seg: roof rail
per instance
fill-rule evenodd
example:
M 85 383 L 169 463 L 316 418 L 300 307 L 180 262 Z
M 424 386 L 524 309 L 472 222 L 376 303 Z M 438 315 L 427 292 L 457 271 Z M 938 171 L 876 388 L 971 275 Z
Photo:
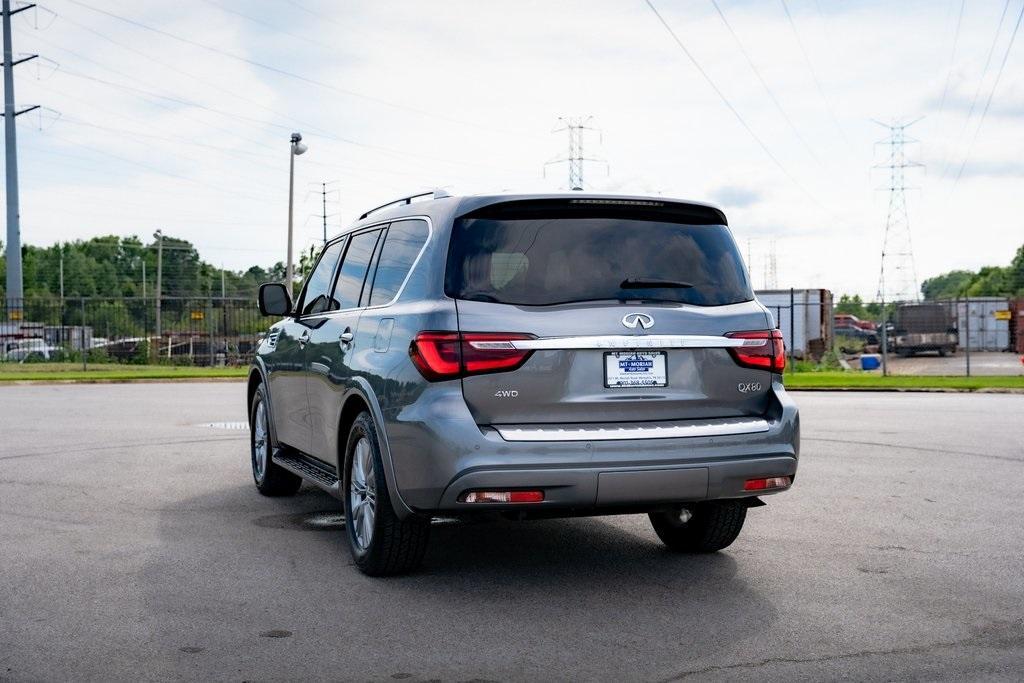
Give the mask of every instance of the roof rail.
M 399 198 L 386 203 L 371 209 L 363 213 L 359 218 L 359 221 L 378 211 L 393 205 L 400 204 L 411 204 L 413 199 L 423 198 L 428 196 L 435 200 L 450 197 L 451 195 L 441 189 L 436 189 L 431 191 L 415 194 Z

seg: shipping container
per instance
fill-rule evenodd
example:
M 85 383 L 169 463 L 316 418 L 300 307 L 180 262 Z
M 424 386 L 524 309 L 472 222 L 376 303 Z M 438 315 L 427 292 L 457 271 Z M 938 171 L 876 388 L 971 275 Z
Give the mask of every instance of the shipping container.
M 1010 333 L 1010 348 L 1019 354 L 1024 354 L 1024 298 L 1020 298 L 1009 302 L 1010 320 L 1009 319 Z
M 1006 351 L 1011 349 L 1010 336 L 1010 301 L 1003 297 L 972 297 L 968 299 L 942 301 L 955 309 L 955 324 L 959 333 L 959 345 L 961 349 L 969 345 L 970 351 Z
M 771 311 L 776 325 L 783 334 L 787 352 L 792 351 L 794 357 L 804 359 L 808 358 L 819 359 L 824 352 L 831 348 L 833 335 L 833 295 L 828 289 L 776 289 L 755 292 L 756 298 Z

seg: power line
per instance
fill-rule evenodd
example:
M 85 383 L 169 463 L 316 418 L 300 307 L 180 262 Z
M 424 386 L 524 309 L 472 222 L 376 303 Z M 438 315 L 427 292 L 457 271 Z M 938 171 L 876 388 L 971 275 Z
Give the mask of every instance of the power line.
M 273 31 L 274 33 L 286 36 L 315 45 L 322 48 L 331 49 L 334 47 L 320 41 L 285 30 L 278 24 L 274 24 L 226 6 L 215 0 L 204 0 L 204 2 L 230 14 L 234 15 Z
M 994 82 L 979 120 L 972 139 L 956 176 L 953 186 L 950 191 L 952 193 L 961 177 L 970 157 L 988 112 L 999 83 L 1024 15 L 1024 4 L 1022 4 L 1021 10 L 1018 16 L 1012 33 Z
M 786 0 L 780 0 L 789 24 L 793 32 L 798 48 L 802 54 L 811 76 L 815 87 L 824 104 L 829 115 L 833 123 L 839 131 L 843 138 L 848 142 L 845 132 L 835 115 L 831 105 L 825 94 L 809 56 L 805 48 L 794 20 L 790 12 Z
M 953 146 L 954 150 L 958 147 L 974 113 L 991 61 L 1009 6 L 1011 0 L 1006 0 L 998 23 L 989 48 L 983 68 L 979 77 L 977 87 L 966 116 L 957 137 L 956 142 Z M 944 157 L 942 171 L 940 177 L 945 177 L 948 167 L 949 153 L 949 149 Z
M 779 160 L 749 125 L 688 49 L 650 0 L 645 0 L 647 5 L 655 15 L 674 41 L 725 105 L 773 163 L 781 170 L 783 174 L 818 206 L 824 208 L 814 195 L 809 192 L 789 171 Z
M 754 63 L 739 37 L 733 28 L 716 0 L 710 0 L 719 16 L 733 38 L 739 50 L 778 111 L 797 138 L 812 158 L 820 164 L 818 157 L 790 118 Z
M 385 106 L 461 125 L 479 126 L 479 124 L 461 120 L 357 92 L 258 61 L 185 37 L 149 25 L 93 6 L 79 0 L 66 0 L 71 3 L 120 21 L 195 47 L 274 73 L 348 96 L 364 100 Z
M 959 37 L 966 0 L 961 0 L 960 7 L 956 22 L 948 72 L 940 101 L 939 114 L 943 112 L 947 97 L 953 71 L 955 64 L 955 60 Z
M 64 72 L 83 78 L 92 78 L 110 87 L 123 89 L 150 97 L 165 99 L 197 108 L 263 128 L 271 127 L 291 131 L 297 126 L 303 130 L 312 131 L 315 137 L 355 146 L 390 156 L 422 159 L 426 161 L 494 169 L 493 166 L 472 161 L 452 159 L 420 154 L 401 149 L 390 148 L 336 135 L 320 127 L 277 111 L 254 99 L 241 95 L 214 82 L 204 79 L 158 59 L 65 16 L 60 14 L 61 19 L 98 37 L 163 67 L 217 90 L 218 94 L 226 94 L 258 107 L 282 119 L 293 121 L 294 126 L 286 126 L 223 111 L 173 95 L 165 95 L 149 90 L 134 88 L 89 76 L 83 73 Z M 121 76 L 144 85 L 148 83 L 46 39 L 36 36 L 36 39 Z M 249 138 L 244 138 L 257 145 L 263 143 Z M 188 117 L 206 125 L 211 124 L 192 117 Z M 221 131 L 227 130 L 216 126 Z

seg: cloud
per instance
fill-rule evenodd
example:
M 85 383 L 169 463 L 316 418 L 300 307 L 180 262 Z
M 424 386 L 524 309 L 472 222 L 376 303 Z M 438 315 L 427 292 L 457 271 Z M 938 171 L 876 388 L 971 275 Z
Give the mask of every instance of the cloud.
M 710 196 L 713 201 L 722 205 L 724 209 L 739 208 L 747 208 L 752 206 L 760 201 L 763 194 L 755 189 L 737 186 L 728 185 L 719 187 L 711 191 Z
M 71 4 L 45 33 L 16 24 L 16 51 L 38 53 L 63 63 L 47 80 L 35 80 L 31 64 L 17 70 L 19 105 L 41 103 L 64 115 L 43 131 L 18 118 L 23 241 L 36 245 L 109 233 L 149 235 L 156 229 L 194 241 L 205 259 L 237 269 L 283 259 L 287 221 L 288 137 L 301 130 L 310 150 L 295 161 L 296 250 L 318 241 L 321 181 L 338 180 L 338 203 L 328 206 L 332 232 L 370 206 L 425 188 L 447 186 L 457 193 L 565 185 L 565 168 L 551 166 L 543 179 L 544 162 L 568 153 L 567 135 L 550 133 L 559 116 L 592 115 L 604 134 L 587 133 L 583 156 L 606 159 L 611 168 L 586 164 L 586 185 L 598 190 L 712 200 L 722 204 L 739 239 L 778 239 L 779 283 L 874 295 L 886 206 L 872 152 L 883 131 L 869 120 L 932 114 L 911 130 L 923 143 L 907 155 L 931 154 L 957 165 L 971 147 L 971 163 L 949 202 L 948 180 L 933 170 L 907 179 L 924 189 L 910 198 L 911 219 L 929 239 L 915 240 L 918 270 L 924 276 L 975 262 L 1003 263 L 1024 204 L 1013 142 L 1023 139 L 1024 81 L 1020 50 L 1012 54 L 976 145 L 971 126 L 960 135 L 1002 3 L 980 7 L 965 17 L 958 44 L 956 69 L 942 117 L 933 115 L 948 73 L 954 20 L 928 3 L 823 3 L 792 7 L 802 42 L 822 88 L 818 89 L 779 3 L 719 3 L 772 94 L 765 91 L 711 5 L 659 2 L 662 13 L 741 118 L 741 125 L 643 4 L 600 0 L 419 3 L 405 0 L 383 3 L 304 0 L 301 4 L 265 2 L 189 5 L 188 12 L 160 0 L 109 0 L 109 11 L 242 57 L 235 60 Z M 947 248 L 972 224 L 970 254 Z M 974 119 L 988 94 L 995 68 L 990 68 Z M 291 77 L 256 66 L 246 58 L 299 76 Z M 744 123 L 763 141 L 771 156 L 753 140 Z

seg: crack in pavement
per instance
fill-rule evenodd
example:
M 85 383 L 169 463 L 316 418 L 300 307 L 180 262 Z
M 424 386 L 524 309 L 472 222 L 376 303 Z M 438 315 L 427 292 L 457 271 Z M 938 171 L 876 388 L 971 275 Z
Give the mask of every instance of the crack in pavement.
M 669 678 L 662 679 L 662 683 L 681 680 L 696 675 L 741 669 L 755 669 L 776 664 L 804 664 L 835 661 L 875 656 L 921 654 L 936 650 L 975 646 L 999 648 L 1004 647 L 1024 647 L 1024 619 L 1006 624 L 993 624 L 980 629 L 978 633 L 967 638 L 954 641 L 942 641 L 929 644 L 881 650 L 863 650 L 855 652 L 802 658 L 796 657 L 772 657 L 757 661 L 723 665 L 712 665 L 698 669 L 683 671 Z
M 1004 456 L 981 453 L 917 446 L 901 445 L 892 443 L 837 439 L 809 436 L 803 436 L 803 441 L 816 441 L 833 443 L 852 444 L 872 446 L 887 447 L 902 450 L 912 450 L 931 453 L 938 453 L 954 455 L 963 455 L 1019 463 L 1024 459 L 1010 456 Z
M 0 461 L 30 457 L 84 453 L 129 448 L 187 444 L 199 444 L 203 443 L 247 440 L 248 436 L 238 435 L 236 436 L 212 437 L 201 439 L 175 439 L 153 442 L 153 441 L 107 445 L 97 445 L 78 448 L 62 449 L 55 449 L 0 456 Z

